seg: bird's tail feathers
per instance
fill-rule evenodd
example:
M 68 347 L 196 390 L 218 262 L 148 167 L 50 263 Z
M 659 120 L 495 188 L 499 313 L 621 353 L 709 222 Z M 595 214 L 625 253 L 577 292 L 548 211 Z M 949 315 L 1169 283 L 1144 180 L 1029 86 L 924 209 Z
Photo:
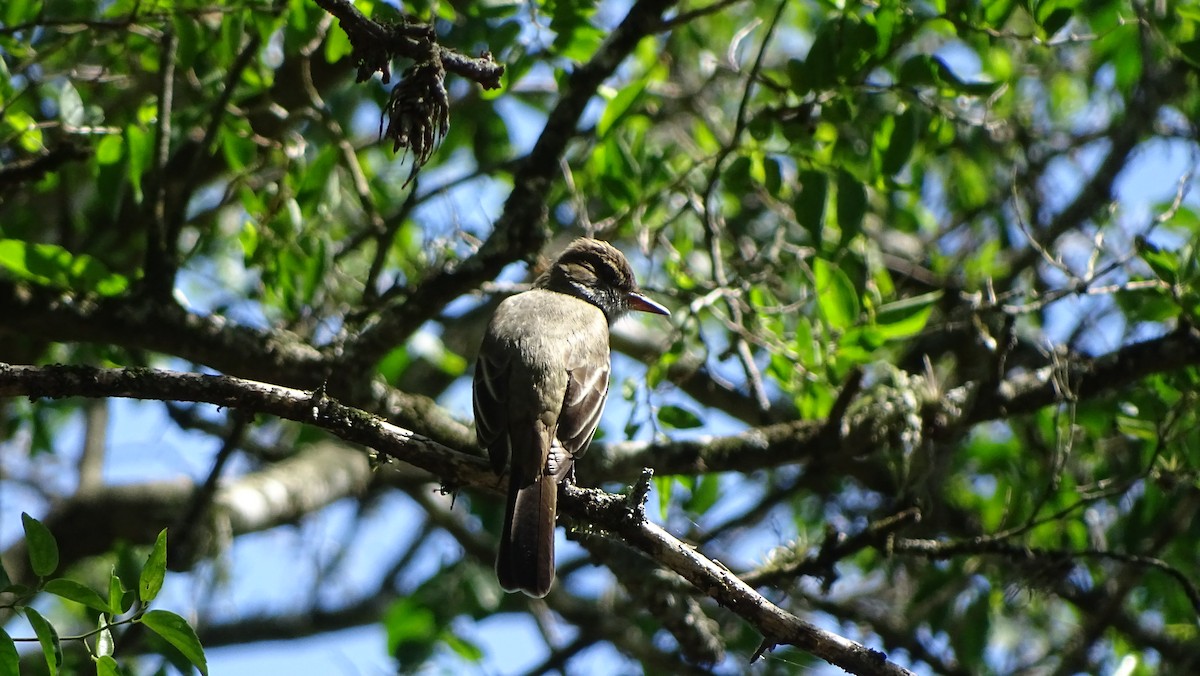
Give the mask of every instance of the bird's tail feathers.
M 549 592 L 555 576 L 554 536 L 557 495 L 557 482 L 553 476 L 540 473 L 533 481 L 522 486 L 515 477 L 510 476 L 509 499 L 496 562 L 497 576 L 502 587 L 507 591 L 519 590 L 533 597 L 543 597 Z

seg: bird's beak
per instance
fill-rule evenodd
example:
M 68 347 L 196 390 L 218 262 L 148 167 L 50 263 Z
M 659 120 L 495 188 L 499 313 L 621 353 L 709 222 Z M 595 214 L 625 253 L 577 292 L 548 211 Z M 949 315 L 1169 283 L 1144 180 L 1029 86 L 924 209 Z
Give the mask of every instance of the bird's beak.
M 628 294 L 628 303 L 631 310 L 663 315 L 670 316 L 670 311 L 662 305 L 650 299 L 641 293 L 632 292 Z

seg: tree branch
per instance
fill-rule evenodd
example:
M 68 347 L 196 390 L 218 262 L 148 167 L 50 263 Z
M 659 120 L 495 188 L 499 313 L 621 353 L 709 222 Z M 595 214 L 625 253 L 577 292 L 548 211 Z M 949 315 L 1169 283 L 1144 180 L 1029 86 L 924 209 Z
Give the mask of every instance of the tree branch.
M 374 72 L 379 71 L 385 84 L 390 81 L 390 59 L 399 56 L 419 61 L 427 59 L 431 51 L 436 52 L 446 70 L 474 81 L 486 89 L 498 89 L 505 65 L 494 62 L 489 52 L 478 58 L 467 57 L 437 43 L 432 25 L 406 22 L 386 26 L 367 18 L 346 0 L 313 0 L 316 4 L 338 19 L 352 45 L 354 57 L 359 65 L 358 82 L 365 81 Z
M 142 399 L 200 402 L 242 410 L 247 413 L 263 413 L 319 427 L 347 441 L 368 446 L 391 457 L 424 469 L 439 477 L 448 486 L 486 487 L 495 491 L 495 476 L 482 456 L 462 453 L 361 410 L 340 404 L 320 391 L 310 392 L 232 377 L 172 372 L 150 369 L 102 369 L 80 366 L 17 366 L 2 364 L 0 368 L 0 396 L 58 397 L 124 397 Z

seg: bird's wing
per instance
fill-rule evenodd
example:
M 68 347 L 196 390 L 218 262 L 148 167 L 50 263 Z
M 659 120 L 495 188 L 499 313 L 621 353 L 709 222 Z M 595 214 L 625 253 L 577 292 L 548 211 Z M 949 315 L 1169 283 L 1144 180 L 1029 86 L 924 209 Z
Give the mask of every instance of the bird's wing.
M 605 403 L 609 387 L 610 373 L 610 361 L 606 334 L 603 341 L 593 341 L 588 346 L 581 345 L 579 358 L 572 360 L 574 366 L 568 370 L 568 380 L 562 408 L 558 418 L 555 436 L 570 459 L 577 458 L 585 452 L 598 425 Z
M 473 383 L 473 405 L 477 440 L 480 446 L 487 449 L 494 471 L 498 474 L 502 473 L 511 453 L 511 441 L 507 432 L 509 375 L 510 361 L 503 351 L 485 349 L 481 350 L 476 366 Z

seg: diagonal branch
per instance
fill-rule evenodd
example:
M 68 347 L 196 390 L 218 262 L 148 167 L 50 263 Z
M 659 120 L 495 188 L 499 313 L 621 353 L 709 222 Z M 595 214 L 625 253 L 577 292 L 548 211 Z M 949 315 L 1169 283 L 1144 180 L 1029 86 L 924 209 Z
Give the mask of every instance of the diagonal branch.
M 886 655 L 821 628 L 786 611 L 766 599 L 722 565 L 700 554 L 697 550 L 646 519 L 639 508 L 631 508 L 625 496 L 613 495 L 596 490 L 564 485 L 562 505 L 575 514 L 616 534 L 626 543 L 648 554 L 657 562 L 682 576 L 698 589 L 754 626 L 765 638 L 758 654 L 782 643 L 795 646 L 855 674 L 903 675 L 911 672 L 887 660 Z

